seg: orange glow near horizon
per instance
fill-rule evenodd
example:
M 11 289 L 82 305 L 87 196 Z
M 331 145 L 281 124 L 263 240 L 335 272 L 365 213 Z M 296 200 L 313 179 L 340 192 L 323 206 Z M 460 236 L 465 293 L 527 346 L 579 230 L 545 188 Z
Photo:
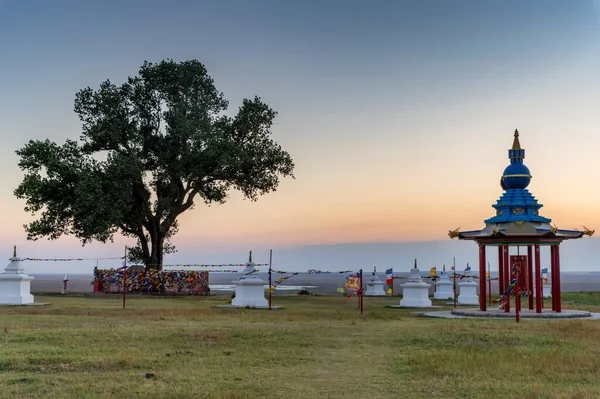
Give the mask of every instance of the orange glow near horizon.
M 209 207 L 199 202 L 194 210 L 184 213 L 180 218 L 180 232 L 174 242 L 198 242 L 206 245 L 237 244 L 263 244 L 289 246 L 315 244 L 430 241 L 448 239 L 447 231 L 459 227 L 463 230 L 478 229 L 484 226 L 483 221 L 494 214 L 492 206 L 502 193 L 497 180 L 508 161 L 500 162 L 505 151 L 495 150 L 495 162 L 501 166 L 493 168 L 489 161 L 476 171 L 466 165 L 435 169 L 432 164 L 423 165 L 424 171 L 419 174 L 400 175 L 397 179 L 402 184 L 394 184 L 390 176 L 378 174 L 366 167 L 359 176 L 352 170 L 329 183 L 331 178 L 327 175 L 319 174 L 282 182 L 278 191 L 262 197 L 256 202 L 246 201 L 234 193 L 227 204 Z M 534 164 L 527 162 L 534 176 L 529 189 L 544 206 L 541 210 L 542 215 L 551 218 L 556 225 L 562 228 L 600 227 L 600 216 L 594 209 L 599 194 L 598 189 L 590 185 L 580 185 L 576 179 L 566 179 L 568 173 L 562 172 L 560 184 L 555 170 L 545 174 Z M 22 211 L 23 203 L 13 198 L 5 198 L 5 229 L 2 235 L 8 240 L 26 236 L 21 226 L 32 218 Z M 467 184 L 463 181 L 484 181 L 482 186 Z M 360 184 L 351 184 L 352 177 L 360 179 Z M 527 152 L 526 138 L 524 134 L 521 141 Z M 60 242 L 77 243 L 72 237 Z M 453 178 L 464 174 L 474 176 L 467 178 Z M 304 169 L 300 166 L 298 175 L 305 175 Z M 508 143 L 511 139 L 508 133 L 503 141 Z M 570 195 L 579 191 L 589 195 Z

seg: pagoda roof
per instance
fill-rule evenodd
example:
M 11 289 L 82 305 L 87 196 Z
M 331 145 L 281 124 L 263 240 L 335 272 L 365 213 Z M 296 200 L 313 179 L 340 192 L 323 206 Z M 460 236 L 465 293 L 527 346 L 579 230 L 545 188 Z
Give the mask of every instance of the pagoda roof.
M 553 242 L 581 238 L 587 231 L 560 229 L 547 223 L 514 221 L 506 223 L 487 224 L 486 227 L 480 230 L 476 230 L 457 232 L 458 239 L 492 243 L 493 242 L 504 243 L 514 241 L 528 240 L 538 242 Z
M 539 214 L 539 209 L 544 206 L 538 203 L 537 199 L 526 189 L 510 189 L 506 190 L 492 207 L 496 209 L 496 215 L 484 221 L 486 224 L 495 223 L 501 223 L 521 221 L 524 222 L 550 223 L 551 219 L 544 217 Z

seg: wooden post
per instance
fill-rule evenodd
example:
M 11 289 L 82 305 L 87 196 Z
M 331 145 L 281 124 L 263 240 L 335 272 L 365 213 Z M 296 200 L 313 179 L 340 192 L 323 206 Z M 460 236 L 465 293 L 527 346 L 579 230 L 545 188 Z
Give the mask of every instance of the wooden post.
M 363 271 L 364 270 L 360 269 L 360 278 L 359 299 L 359 303 L 361 315 L 363 314 Z
M 455 257 L 453 257 L 453 305 L 455 309 L 457 306 L 457 299 L 456 280 L 455 259 Z
M 127 308 L 126 307 L 126 295 L 127 287 L 126 289 L 127 271 L 127 246 L 125 246 L 125 255 L 123 265 L 123 309 Z
M 272 308 L 272 288 L 273 290 L 272 283 L 272 249 L 270 250 L 269 261 L 269 274 L 268 272 L 269 284 L 268 303 L 268 309 L 271 310 Z

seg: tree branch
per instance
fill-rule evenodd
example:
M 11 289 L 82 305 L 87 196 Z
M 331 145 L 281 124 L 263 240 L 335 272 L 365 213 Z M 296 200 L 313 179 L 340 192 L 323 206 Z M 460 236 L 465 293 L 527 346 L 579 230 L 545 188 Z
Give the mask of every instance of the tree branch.
M 160 230 L 162 234 L 166 234 L 171 226 L 175 221 L 178 215 L 179 215 L 191 207 L 194 203 L 193 201 L 196 195 L 200 192 L 200 188 L 193 188 L 189 193 L 187 198 L 184 202 L 172 209 L 164 220 L 160 225 Z
M 142 234 L 144 232 L 137 230 L 136 230 L 129 228 L 125 225 L 124 224 L 120 224 L 119 227 L 122 231 L 126 232 L 126 233 L 138 236 Z

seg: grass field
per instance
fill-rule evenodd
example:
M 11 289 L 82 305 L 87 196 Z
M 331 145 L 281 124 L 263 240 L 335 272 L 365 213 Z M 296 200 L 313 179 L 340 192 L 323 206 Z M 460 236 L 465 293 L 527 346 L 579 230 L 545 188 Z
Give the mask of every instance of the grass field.
M 26 307 L 0 307 L 0 397 L 17 398 L 422 398 L 600 398 L 600 322 L 589 320 L 525 320 L 518 324 L 511 320 L 456 319 L 449 320 L 418 317 L 407 310 L 384 308 L 385 304 L 398 304 L 398 298 L 365 298 L 365 315 L 358 314 L 355 298 L 290 296 L 276 298 L 276 304 L 286 307 L 281 310 L 218 309 L 213 306 L 230 302 L 228 297 L 190 298 L 130 298 L 126 310 L 121 309 L 120 297 L 84 297 L 37 296 L 36 300 L 51 305 Z M 600 294 L 564 294 L 564 307 L 600 311 Z

